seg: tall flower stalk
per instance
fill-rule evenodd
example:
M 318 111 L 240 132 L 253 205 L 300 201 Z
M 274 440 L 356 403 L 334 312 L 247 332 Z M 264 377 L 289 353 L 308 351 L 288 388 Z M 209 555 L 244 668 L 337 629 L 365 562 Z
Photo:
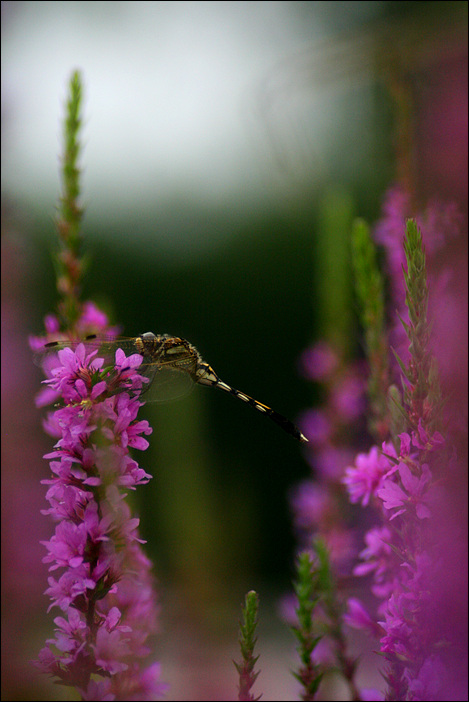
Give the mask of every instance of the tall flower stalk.
M 362 220 L 357 220 L 354 224 L 352 232 L 352 254 L 354 261 L 356 292 L 360 305 L 362 323 L 365 333 L 366 355 L 369 363 L 368 382 L 369 419 L 368 426 L 370 434 L 380 440 L 384 440 L 389 436 L 390 423 L 387 396 L 389 385 L 389 373 L 388 344 L 386 328 L 384 282 L 382 274 L 377 263 L 376 248 L 372 242 L 367 224 Z
M 242 659 L 239 663 L 233 662 L 239 675 L 238 694 L 238 700 L 245 702 L 255 702 L 261 699 L 261 695 L 254 697 L 252 690 L 260 671 L 255 671 L 255 666 L 258 660 L 259 656 L 254 655 L 254 650 L 257 639 L 255 634 L 258 621 L 259 601 L 259 597 L 255 591 L 251 591 L 246 594 L 244 607 L 242 607 L 242 621 L 240 621 L 240 628 L 239 641 Z
M 292 630 L 298 641 L 297 650 L 301 663 L 299 670 L 294 675 L 302 685 L 301 699 L 305 701 L 314 700 L 324 673 L 324 669 L 313 660 L 313 652 L 323 636 L 317 633 L 314 618 L 315 610 L 320 599 L 320 594 L 318 584 L 318 573 L 314 566 L 314 563 L 309 553 L 305 551 L 299 555 L 297 566 L 297 580 L 293 583 L 298 604 L 296 611 L 297 623 Z
M 143 437 L 152 431 L 147 422 L 138 420 L 139 394 L 146 380 L 137 372 L 143 358 L 137 353 L 128 357 L 118 348 L 113 364 L 105 366 L 97 351 L 88 352 L 85 344 L 81 343 L 74 349 L 66 347 L 46 354 L 43 365 L 47 378 L 37 400 L 39 407 L 59 401 L 59 407 L 48 413 L 43 427 L 55 440 L 54 450 L 47 454 L 52 477 L 42 482 L 48 486 L 47 497 L 50 506 L 44 513 L 50 515 L 56 524 L 54 535 L 45 544 L 50 575 L 46 592 L 51 601 L 49 609 L 57 606 L 63 614 L 55 619 L 55 633 L 39 654 L 38 667 L 64 685 L 75 687 L 84 700 L 152 700 L 161 696 L 166 688 L 160 681 L 160 665 L 151 661 L 150 637 L 156 633 L 158 612 L 151 563 L 143 553 L 138 532 L 139 520 L 133 516 L 125 500 L 127 491 L 147 483 L 151 478 L 130 455 L 130 449 L 145 450 L 149 442 Z M 78 167 L 81 88 L 80 75 L 76 72 L 72 75 L 65 125 L 65 153 L 63 163 L 63 189 L 60 212 L 57 220 L 60 243 L 58 255 L 58 289 L 61 296 L 57 314 L 46 317 L 46 337 L 31 339 L 31 347 L 38 352 L 50 338 L 76 339 L 91 333 L 116 333 L 109 326 L 106 316 L 90 302 L 82 303 L 79 297 L 82 272 L 79 193 L 79 171 Z
M 441 587 L 447 556 L 442 555 L 448 547 L 447 534 L 441 523 L 445 501 L 443 474 L 455 468 L 449 441 L 438 431 L 444 423 L 438 375 L 430 344 L 431 324 L 428 318 L 428 291 L 426 257 L 421 234 L 414 220 L 408 220 L 403 248 L 406 259 L 404 274 L 407 320 L 401 319 L 407 342 L 406 361 L 395 353 L 402 376 L 402 393 L 393 392 L 389 399 L 405 431 L 390 436 L 392 441 L 371 449 L 368 454 L 359 454 L 353 466 L 349 467 L 343 480 L 352 502 L 373 505 L 382 522 L 369 530 L 365 537 L 366 547 L 360 554 L 362 563 L 355 568 L 355 575 L 373 575 L 372 593 L 378 598 L 377 623 L 356 598 L 349 602 L 348 623 L 375 635 L 379 632 L 381 652 L 386 662 L 384 674 L 387 684 L 385 700 L 416 700 L 449 699 L 448 695 L 458 690 L 461 678 L 455 675 L 453 660 L 461 657 L 458 640 L 449 629 L 447 621 L 436 615 L 439 602 L 443 607 Z
M 297 561 L 297 578 L 294 584 L 297 603 L 295 621 L 291 629 L 298 641 L 297 649 L 301 663 L 299 670 L 293 673 L 302 686 L 301 700 L 314 700 L 323 679 L 330 674 L 339 674 L 344 678 L 349 690 L 352 700 L 361 700 L 354 679 L 356 663 L 348 653 L 342 618 L 343 606 L 338 597 L 337 585 L 332 574 L 330 559 L 327 548 L 321 539 L 317 537 L 312 546 L 312 551 L 305 551 L 299 554 Z
M 360 452 L 344 466 L 343 457 L 351 447 L 351 433 L 337 432 L 338 413 L 329 411 L 343 384 L 337 372 L 338 362 L 329 348 L 320 344 L 302 356 L 304 374 L 324 385 L 329 393 L 326 410 L 305 412 L 302 427 L 316 451 L 308 455 L 316 476 L 298 487 L 293 496 L 293 505 L 302 548 L 310 546 L 318 534 L 327 545 L 340 595 L 352 567 L 344 567 L 353 557 L 362 523 L 366 528 L 364 543 L 352 573 L 363 580 L 362 590 L 348 600 L 344 623 L 370 634 L 382 658 L 385 691 L 355 689 L 352 694 L 363 699 L 413 700 L 460 699 L 467 675 L 465 656 L 465 629 L 454 610 L 464 610 L 459 562 L 464 555 L 464 539 L 457 514 L 453 514 L 449 506 L 462 465 L 453 443 L 464 449 L 462 422 L 441 388 L 436 357 L 448 366 L 448 339 L 434 338 L 434 316 L 451 308 L 451 271 L 440 256 L 437 266 L 428 267 L 427 251 L 434 262 L 447 243 L 459 234 L 460 220 L 455 206 L 433 202 L 413 219 L 409 219 L 410 200 L 400 188 L 392 188 L 387 195 L 382 219 L 372 233 L 363 221 L 356 222 L 352 236 L 352 250 L 361 320 L 364 326 L 366 359 L 368 367 L 368 432 L 377 443 Z M 386 316 L 383 279 L 373 238 L 385 247 L 391 304 Z M 339 481 L 346 489 L 354 513 L 340 503 Z M 335 454 L 328 449 L 329 461 L 324 463 L 324 449 L 336 442 Z M 355 409 L 357 419 L 363 407 L 357 395 Z M 366 582 L 370 583 L 374 600 L 368 595 Z M 339 383 L 337 390 L 331 382 L 336 376 Z M 350 682 L 354 684 L 352 662 Z M 366 439 L 361 427 L 361 442 Z

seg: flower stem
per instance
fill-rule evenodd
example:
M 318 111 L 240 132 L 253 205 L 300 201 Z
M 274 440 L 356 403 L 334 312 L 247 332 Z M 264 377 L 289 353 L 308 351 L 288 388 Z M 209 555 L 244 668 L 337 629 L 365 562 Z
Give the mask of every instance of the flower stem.
M 239 640 L 242 658 L 240 663 L 233 662 L 239 674 L 239 685 L 238 700 L 248 702 L 252 702 L 261 698 L 253 696 L 251 690 L 260 672 L 254 672 L 254 667 L 259 657 L 254 655 L 254 649 L 257 639 L 255 633 L 258 621 L 259 597 L 255 591 L 251 591 L 246 594 L 244 607 L 242 607 L 242 621 L 240 621 L 240 631 Z
M 411 429 L 418 430 L 419 419 L 426 428 L 433 429 L 441 406 L 441 394 L 435 360 L 432 356 L 429 345 L 431 326 L 427 318 L 428 293 L 425 249 L 423 245 L 421 233 L 414 220 L 408 220 L 404 241 L 407 269 L 404 273 L 406 289 L 406 304 L 409 316 L 409 325 L 402 320 L 409 342 L 410 361 L 406 368 L 401 360 L 396 356 L 406 381 L 404 400 Z
M 81 148 L 78 136 L 82 121 L 81 117 L 82 83 L 79 71 L 74 71 L 69 82 L 69 94 L 66 105 L 66 114 L 64 122 L 64 150 L 61 173 L 62 189 L 56 221 L 56 225 L 59 238 L 59 249 L 56 256 L 57 278 L 57 287 L 61 300 L 58 305 L 60 320 L 64 329 L 72 331 L 82 309 L 79 301 L 81 280 L 84 270 L 84 262 L 81 256 L 82 238 L 80 227 L 83 211 L 79 204 L 80 186 L 80 170 L 78 166 L 78 158 Z
M 387 336 L 385 329 L 385 307 L 383 278 L 377 262 L 376 248 L 371 238 L 368 225 L 362 220 L 355 220 L 352 232 L 352 255 L 355 278 L 355 287 L 358 300 L 361 307 L 360 312 L 362 325 L 365 332 L 366 352 L 370 371 L 368 381 L 368 395 L 370 403 L 369 431 L 380 442 L 384 441 L 389 435 L 389 416 L 387 398 L 389 383 L 388 349 Z
M 320 667 L 315 664 L 312 658 L 313 651 L 323 636 L 314 636 L 312 613 L 319 600 L 318 575 L 317 571 L 309 553 L 306 551 L 300 554 L 297 564 L 297 579 L 294 583 L 294 587 L 298 600 L 298 607 L 296 611 L 299 625 L 291 628 L 298 641 L 297 649 L 301 661 L 301 665 L 297 673 L 292 673 L 303 686 L 303 690 L 301 699 L 308 702 L 314 699 L 323 675 Z

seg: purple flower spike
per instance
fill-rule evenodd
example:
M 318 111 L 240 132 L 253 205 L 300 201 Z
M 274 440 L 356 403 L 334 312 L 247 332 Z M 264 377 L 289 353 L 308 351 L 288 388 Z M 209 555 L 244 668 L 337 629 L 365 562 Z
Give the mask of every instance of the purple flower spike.
M 128 453 L 130 448 L 145 450 L 149 445 L 144 436 L 153 432 L 148 422 L 137 419 L 140 406 L 139 393 L 147 380 L 137 373 L 143 358 L 137 354 L 126 357 L 122 350 L 117 350 L 114 368 L 105 368 L 96 351 L 88 354 L 82 343 L 74 350 L 65 348 L 58 351 L 54 366 L 48 369 L 50 376 L 45 382 L 56 400 L 59 395 L 65 404 L 49 414 L 44 426 L 56 441 L 54 451 L 47 454 L 53 478 L 42 482 L 49 486 L 47 497 L 51 508 L 43 511 L 57 521 L 54 534 L 44 545 L 48 552 L 44 559 L 52 573 L 46 593 L 64 615 L 55 619 L 56 628 L 55 637 L 47 642 L 36 663 L 41 670 L 51 674 L 64 684 L 75 686 L 86 700 L 142 699 L 154 700 L 163 695 L 166 687 L 160 680 L 160 667 L 148 661 L 149 649 L 145 642 L 156 630 L 157 611 L 151 565 L 142 552 L 138 532 L 139 520 L 132 516 L 124 499 L 126 491 L 148 482 L 151 478 Z M 88 306 L 83 324 L 98 324 L 103 318 L 94 306 Z

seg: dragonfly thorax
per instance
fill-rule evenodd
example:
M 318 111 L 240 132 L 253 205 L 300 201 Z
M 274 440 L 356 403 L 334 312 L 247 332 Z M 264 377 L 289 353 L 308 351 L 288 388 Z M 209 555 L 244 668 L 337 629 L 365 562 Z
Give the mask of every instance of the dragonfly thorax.
M 148 332 L 135 339 L 135 349 L 146 359 L 157 364 L 160 369 L 165 368 L 171 370 L 184 372 L 189 374 L 196 381 L 195 373 L 201 359 L 199 354 L 195 347 L 186 340 L 178 337 L 170 336 L 166 334 L 159 335 L 155 335 L 151 332 Z

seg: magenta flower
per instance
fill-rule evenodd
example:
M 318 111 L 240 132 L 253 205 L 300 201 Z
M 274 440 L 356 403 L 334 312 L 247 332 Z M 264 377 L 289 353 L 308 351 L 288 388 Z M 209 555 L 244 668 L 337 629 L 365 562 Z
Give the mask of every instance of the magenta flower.
M 367 454 L 363 453 L 358 454 L 355 461 L 355 465 L 347 468 L 342 482 L 346 487 L 352 503 L 361 502 L 362 506 L 368 505 L 371 498 L 377 495 L 378 488 L 380 487 L 385 476 L 392 467 L 390 460 L 375 446 L 374 445 Z M 395 456 L 395 452 L 392 444 L 385 444 L 383 447 L 385 452 L 391 456 Z
M 351 503 L 372 507 L 347 532 L 355 537 L 361 520 L 366 521 L 368 529 L 359 563 L 344 572 L 371 579 L 369 587 L 376 600 L 368 612 L 357 599 L 351 598 L 345 622 L 378 638 L 386 687 L 384 698 L 398 700 L 465 699 L 463 689 L 467 676 L 467 627 L 463 618 L 467 611 L 467 597 L 461 594 L 461 563 L 467 555 L 461 525 L 463 510 L 459 496 L 462 466 L 467 453 L 467 415 L 460 409 L 466 405 L 467 372 L 459 351 L 468 345 L 462 334 L 468 326 L 463 307 L 464 285 L 460 282 L 466 274 L 459 262 L 452 268 L 447 245 L 459 232 L 459 217 L 455 207 L 433 203 L 408 223 L 412 198 L 398 187 L 388 193 L 382 218 L 375 230 L 375 239 L 384 246 L 390 278 L 391 311 L 394 321 L 389 335 L 382 332 L 378 292 L 375 307 L 364 308 L 365 331 L 375 342 L 377 336 L 383 343 L 369 350 L 369 361 L 385 374 L 370 377 L 374 394 L 370 393 L 371 430 L 386 441 L 380 449 L 374 446 L 343 464 L 351 421 L 362 430 L 363 388 L 361 374 L 330 363 L 327 348 L 315 347 L 304 352 L 300 362 L 303 375 L 326 385 L 327 406 L 324 411 L 312 410 L 304 414 L 304 431 L 312 441 L 306 455 L 318 484 L 305 480 L 292 499 L 296 525 L 304 542 L 318 533 L 328 549 L 343 540 L 345 520 L 357 512 L 338 508 L 337 478 L 345 486 Z M 390 342 L 389 354 L 395 361 L 388 374 L 386 363 L 376 364 L 375 351 L 385 361 L 388 338 Z M 371 259 L 364 257 L 356 263 L 359 275 L 379 273 L 367 270 Z M 379 693 L 361 691 L 355 699 L 381 699 Z M 370 528 L 369 521 L 374 516 L 379 521 Z M 459 317 L 454 300 L 459 299 Z
M 420 519 L 428 518 L 432 515 L 425 501 L 426 497 L 427 487 L 431 480 L 432 476 L 428 465 L 424 464 L 422 467 L 422 472 L 420 477 L 414 476 L 411 472 L 408 466 L 404 463 L 400 463 L 398 469 L 402 484 L 402 488 L 393 480 L 385 480 L 381 488 L 377 490 L 377 494 L 382 501 L 385 509 L 390 510 L 403 507 L 391 515 L 390 520 L 395 519 L 398 515 L 402 514 L 410 507 L 415 508 L 416 515 Z
M 380 628 L 365 607 L 361 601 L 356 598 L 349 598 L 347 602 L 347 611 L 344 615 L 344 622 L 353 628 L 367 632 L 370 636 L 375 637 L 381 632 Z
M 375 574 L 375 579 L 379 582 L 383 580 L 383 576 L 387 570 L 389 563 L 389 559 L 391 552 L 392 534 L 388 527 L 376 527 L 369 530 L 365 535 L 366 548 L 361 551 L 359 555 L 363 562 L 355 567 L 354 572 L 355 575 L 367 575 L 373 571 Z
M 315 530 L 328 519 L 330 521 L 334 514 L 334 506 L 332 498 L 325 486 L 311 481 L 305 481 L 296 486 L 291 496 L 291 503 L 295 518 L 295 524 L 298 529 Z
M 353 452 L 350 448 L 343 446 L 325 445 L 319 453 L 311 452 L 306 453 L 306 458 L 315 472 L 325 481 L 338 483 L 343 476 L 345 468 L 353 461 L 355 457 Z
M 310 443 L 316 446 L 320 446 L 326 443 L 331 436 L 333 428 L 329 419 L 325 413 L 319 410 L 311 409 L 303 413 L 300 418 L 299 423 L 305 435 L 307 436 Z
M 44 544 L 48 552 L 44 559 L 51 572 L 60 571 L 58 579 L 50 577 L 47 592 L 52 606 L 58 606 L 65 616 L 56 618 L 56 633 L 40 654 L 37 665 L 63 683 L 77 687 L 85 699 L 156 699 L 164 693 L 165 687 L 159 680 L 159 666 L 147 661 L 150 650 L 145 642 L 156 630 L 157 611 L 150 563 L 141 551 L 137 518 L 132 517 L 123 492 L 148 482 L 151 478 L 129 454 L 129 448 L 145 450 L 149 443 L 143 436 L 152 432 L 147 421 L 138 421 L 139 394 L 146 379 L 137 373 L 143 358 L 137 353 L 127 358 L 121 350 L 117 350 L 114 367 L 106 368 L 95 350 L 88 354 L 84 344 L 79 344 L 74 352 L 70 347 L 59 350 L 54 366 L 49 369 L 50 377 L 43 383 L 66 404 L 48 415 L 44 426 L 56 440 L 54 451 L 45 456 L 50 462 L 52 478 L 42 482 L 49 486 L 47 496 L 50 506 L 45 512 L 57 521 L 54 535 Z M 87 323 L 103 321 L 94 307 L 89 307 Z
M 301 375 L 307 379 L 322 382 L 328 380 L 337 369 L 339 365 L 339 360 L 337 355 L 331 346 L 323 342 L 318 342 L 315 345 L 304 350 L 299 359 L 298 365 Z
M 412 431 L 412 444 L 417 448 L 430 451 L 444 444 L 444 438 L 437 430 L 431 435 L 428 434 L 423 425 L 422 419 L 419 417 L 418 428 L 418 432 Z
M 355 420 L 363 414 L 366 405 L 365 398 L 365 385 L 364 378 L 352 372 L 343 377 L 340 383 L 331 391 L 331 410 L 338 415 L 338 418 L 343 422 L 351 422 Z
M 400 316 L 404 323 L 399 333 L 403 345 L 399 348 L 402 394 L 394 394 L 395 425 L 407 428 L 393 437 L 394 445 L 400 445 L 399 456 L 390 447 L 383 446 L 383 458 L 388 457 L 388 469 L 381 473 L 376 463 L 376 449 L 347 469 L 344 480 L 352 502 L 372 503 L 380 514 L 383 523 L 367 532 L 365 549 L 360 553 L 361 563 L 354 568 L 354 575 L 372 575 L 371 591 L 377 598 L 378 624 L 381 628 L 380 649 L 386 661 L 384 674 L 387 684 L 386 699 L 465 699 L 453 696 L 467 677 L 461 662 L 467 653 L 461 642 L 465 640 L 454 607 L 461 613 L 462 598 L 455 585 L 458 560 L 454 555 L 458 552 L 456 531 L 448 526 L 458 519 L 449 520 L 446 489 L 457 469 L 456 451 L 451 444 L 459 433 L 457 417 L 446 416 L 432 349 L 444 347 L 445 339 L 439 338 L 430 346 L 431 323 L 427 317 L 429 291 L 441 296 L 441 277 L 427 280 L 425 251 L 438 252 L 450 233 L 444 229 L 453 218 L 449 207 L 446 218 L 430 211 L 420 218 L 425 236 L 425 248 L 416 225 L 409 222 L 405 242 L 407 265 L 403 287 L 400 268 L 405 256 L 400 242 L 405 229 L 399 224 L 407 199 L 394 192 L 394 211 L 390 201 L 385 224 L 377 233 L 390 254 L 388 262 L 395 275 L 393 287 Z M 349 615 L 351 624 L 366 626 L 365 614 L 354 604 Z M 448 435 L 444 437 L 436 428 L 445 418 Z M 450 591 L 455 603 L 449 601 L 446 590 Z M 402 315 L 404 299 L 408 310 Z

